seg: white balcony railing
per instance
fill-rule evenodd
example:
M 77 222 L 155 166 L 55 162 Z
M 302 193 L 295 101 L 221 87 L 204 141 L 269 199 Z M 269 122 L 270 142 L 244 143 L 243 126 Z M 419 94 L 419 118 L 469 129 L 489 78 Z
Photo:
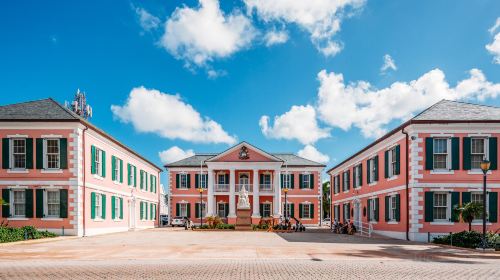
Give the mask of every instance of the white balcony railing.
M 240 192 L 241 191 L 244 186 L 246 190 L 246 191 L 250 193 L 254 192 L 253 191 L 253 186 L 250 184 L 236 184 L 236 188 L 235 190 L 236 192 Z
M 229 184 L 215 184 L 214 187 L 214 192 L 229 192 Z
M 273 192 L 273 185 L 271 184 L 260 184 L 259 187 L 259 191 L 265 193 Z

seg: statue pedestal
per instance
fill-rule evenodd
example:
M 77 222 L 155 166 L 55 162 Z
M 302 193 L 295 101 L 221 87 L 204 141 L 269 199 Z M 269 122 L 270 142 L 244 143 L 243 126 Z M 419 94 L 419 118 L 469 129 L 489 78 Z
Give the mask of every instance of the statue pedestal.
M 252 230 L 252 228 L 251 209 L 237 209 L 237 213 L 235 229 L 238 230 Z

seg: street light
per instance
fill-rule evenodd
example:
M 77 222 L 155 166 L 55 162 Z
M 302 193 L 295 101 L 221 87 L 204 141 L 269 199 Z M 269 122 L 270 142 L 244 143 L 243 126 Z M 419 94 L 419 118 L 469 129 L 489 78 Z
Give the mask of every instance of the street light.
M 485 250 L 486 246 L 486 195 L 487 195 L 486 191 L 486 187 L 487 173 L 490 168 L 490 161 L 483 159 L 484 160 L 480 163 L 480 167 L 483 173 L 483 223 L 482 244 L 483 250 Z
M 199 210 L 200 208 L 200 214 L 199 212 L 200 216 L 201 222 L 200 228 L 204 227 L 203 226 L 203 203 L 202 196 L 204 189 L 201 187 L 199 187 L 198 190 L 200 194 L 200 205 Z
M 289 214 L 287 210 L 288 210 L 287 205 L 287 193 L 289 189 L 286 186 L 283 190 L 285 195 L 285 202 L 284 206 L 285 210 L 284 208 L 285 212 L 284 210 L 285 214 L 285 221 L 288 221 L 288 214 Z

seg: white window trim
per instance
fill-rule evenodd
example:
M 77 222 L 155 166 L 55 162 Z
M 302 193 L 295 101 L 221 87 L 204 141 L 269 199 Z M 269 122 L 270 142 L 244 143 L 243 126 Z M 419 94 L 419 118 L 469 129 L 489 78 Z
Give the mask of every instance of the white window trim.
M 9 145 L 9 165 L 10 163 L 9 169 L 12 171 L 21 171 L 20 173 L 25 171 L 28 169 L 26 168 L 27 162 L 27 142 L 26 144 L 27 136 L 26 138 L 22 137 L 18 137 L 14 138 L 10 138 Z M 23 168 L 14 168 L 14 141 L 16 140 L 24 140 L 25 146 L 25 153 L 24 151 L 25 159 L 25 167 Z M 14 173 L 16 172 L 11 172 Z
M 121 211 L 120 203 L 121 197 L 117 196 L 114 197 L 115 201 L 115 209 L 112 210 L 115 211 L 115 216 L 114 221 L 121 221 L 124 219 L 120 218 L 120 209 Z M 118 206 L 118 212 L 116 211 L 117 209 L 116 209 Z
M 102 214 L 103 214 L 102 203 L 102 194 L 96 192 L 95 195 L 95 202 L 97 203 L 94 205 L 95 217 L 94 221 L 103 221 Z M 100 206 L 99 207 L 100 211 L 97 211 L 97 206 Z M 97 205 L 98 202 L 100 204 L 98 205 Z
M 8 204 L 11 204 L 9 208 L 10 212 L 10 219 L 21 219 L 19 220 L 25 219 L 29 219 L 26 217 L 26 213 L 25 211 L 25 215 L 15 215 L 14 196 L 14 192 L 19 191 L 24 191 L 28 188 L 11 188 L 9 194 L 9 199 L 10 203 Z M 26 192 L 24 198 L 25 200 L 24 203 L 26 209 Z
M 287 172 L 281 174 L 283 174 L 283 188 L 285 188 L 290 189 L 291 187 L 291 174 Z
M 202 189 L 208 189 L 208 174 L 206 173 L 200 172 L 202 173 L 198 173 L 199 177 L 199 185 L 200 185 Z
M 446 218 L 444 219 L 434 219 L 434 217 L 433 216 L 433 221 L 430 223 L 434 223 L 436 225 L 441 223 L 442 224 L 453 224 L 453 222 L 451 222 L 451 193 L 449 192 L 434 192 L 434 196 L 436 194 L 446 194 L 447 203 L 446 212 Z M 433 202 L 433 212 L 435 207 Z M 435 199 L 433 196 L 433 201 L 435 201 Z
M 370 204 L 370 212 L 368 214 L 370 218 L 370 222 L 372 223 L 374 222 L 376 223 L 375 215 L 376 209 L 377 211 L 376 206 L 375 199 L 371 198 L 369 202 Z
M 111 171 L 114 173 L 115 180 L 113 181 L 117 184 L 120 184 L 120 175 L 122 172 L 120 166 L 120 161 L 121 159 L 115 156 L 114 157 L 115 162 L 114 163 L 115 169 Z
M 263 208 L 262 217 L 272 217 L 273 215 L 272 216 L 273 212 L 272 214 L 273 207 L 272 206 L 272 202 L 263 202 L 265 203 L 261 203 L 263 204 Z M 269 216 L 265 216 L 264 213 L 266 212 L 265 205 L 269 205 Z
M 103 154 L 103 150 L 97 147 L 95 147 L 95 156 L 97 156 L 98 154 L 99 160 L 98 162 L 95 158 L 93 159 L 96 170 L 96 173 L 94 174 L 94 178 L 100 179 L 98 178 L 103 178 L 102 166 L 103 160 L 102 162 Z M 96 164 L 99 163 L 99 166 Z
M 179 216 L 182 217 L 187 217 L 188 211 L 187 212 L 188 208 L 188 203 L 184 202 L 180 202 L 179 205 Z M 183 211 L 182 207 L 185 206 L 185 215 L 183 215 L 182 211 Z M 144 218 L 144 215 L 143 216 Z
M 393 210 L 397 209 L 395 208 L 396 206 L 393 207 L 393 200 L 396 200 L 396 195 L 389 195 L 389 219 L 388 223 L 393 222 L 393 223 L 397 223 L 396 218 L 393 213 Z M 397 201 L 394 201 L 394 203 L 397 203 Z
M 488 224 L 489 210 L 489 192 L 487 192 L 486 195 L 486 207 L 485 207 L 487 218 L 487 222 Z M 481 224 L 482 226 L 482 218 L 478 219 L 475 219 L 471 222 L 474 224 Z M 472 200 L 472 195 L 475 194 L 483 194 L 483 191 L 472 191 L 471 194 L 471 202 Z
M 61 170 L 61 147 L 60 138 L 44 138 L 43 141 L 43 170 L 41 171 L 54 171 L 56 172 Z M 47 142 L 49 140 L 57 140 L 58 144 L 59 155 L 58 160 L 58 164 L 59 168 L 48 168 L 48 161 Z
M 312 220 L 311 216 L 314 216 L 311 214 L 313 214 L 311 210 L 311 207 L 312 203 L 302 203 L 302 219 L 305 220 Z M 307 205 L 309 207 L 308 209 L 309 211 L 307 219 L 305 216 L 305 212 L 306 214 L 305 207 L 303 207 Z
M 377 182 L 377 180 L 375 180 L 376 175 L 375 164 L 375 157 L 373 157 L 368 160 L 370 162 L 369 167 L 370 165 L 370 181 L 368 185 L 371 186 L 375 185 Z
M 435 172 L 430 174 L 451 174 L 448 172 L 452 171 L 453 172 L 451 165 L 452 152 L 451 145 L 451 139 L 452 138 L 440 136 L 442 137 L 436 137 L 432 139 L 433 141 L 433 167 L 432 171 L 434 171 Z M 436 145 L 435 144 L 435 140 L 439 140 L 438 139 L 446 140 L 447 150 L 446 168 L 439 168 L 441 169 L 434 168 L 434 155 L 436 154 L 434 150 Z
M 224 202 L 217 202 L 217 214 L 220 218 L 219 214 L 220 208 L 219 209 L 220 205 L 223 205 L 224 207 L 224 216 L 226 212 L 226 208 L 229 206 Z
M 131 164 L 129 164 L 130 168 L 130 171 L 128 175 L 128 179 L 130 182 L 129 187 L 134 187 L 135 177 L 135 166 Z
M 361 188 L 362 184 L 361 175 L 362 172 L 360 163 L 354 167 L 353 172 L 355 169 L 355 176 L 356 184 L 353 184 L 353 188 L 357 189 Z
M 388 162 L 389 160 L 388 168 L 389 166 L 388 175 L 388 180 L 397 178 L 397 174 L 395 174 L 395 170 L 393 170 L 393 159 L 392 154 L 393 156 L 393 150 L 395 154 L 395 152 L 396 146 L 394 146 L 389 149 L 388 150 Z
M 472 140 L 475 139 L 483 139 L 484 143 L 484 159 L 489 160 L 489 137 L 484 135 L 477 135 L 471 137 L 471 144 L 469 148 L 470 150 L 470 154 L 472 157 Z M 478 173 L 479 174 L 483 174 L 482 170 L 479 168 L 474 168 L 474 170 L 471 165 L 471 168 L 468 172 L 470 174 L 474 174 Z M 472 166 L 472 158 L 471 160 L 471 164 Z
M 44 216 L 43 218 L 49 219 L 60 218 L 60 213 L 56 216 L 49 216 L 48 213 L 48 192 L 59 192 L 59 207 L 61 202 L 60 193 L 60 189 L 48 188 L 50 189 L 43 189 L 43 216 Z
M 188 174 L 186 173 L 179 173 L 179 189 L 188 189 L 188 182 L 187 178 Z M 182 179 L 184 176 L 185 178 L 185 186 L 183 186 Z M 143 177 L 145 177 L 144 175 Z

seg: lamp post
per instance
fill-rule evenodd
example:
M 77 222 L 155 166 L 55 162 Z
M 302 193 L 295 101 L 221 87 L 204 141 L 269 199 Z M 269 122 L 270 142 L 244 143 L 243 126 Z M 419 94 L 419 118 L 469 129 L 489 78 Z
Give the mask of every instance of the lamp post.
M 288 221 L 288 214 L 289 216 L 287 205 L 287 195 L 288 189 L 286 186 L 283 190 L 285 195 L 285 202 L 284 206 L 285 210 L 284 208 L 285 212 L 284 210 L 285 214 L 285 221 Z
M 486 240 L 486 202 L 487 190 L 486 185 L 487 177 L 487 173 L 490 168 L 490 161 L 484 159 L 480 164 L 481 169 L 483 173 L 483 223 L 482 242 L 483 252 L 486 248 L 487 243 Z
M 200 216 L 201 222 L 200 228 L 204 227 L 203 226 L 203 204 L 202 195 L 204 190 L 202 189 L 204 188 L 199 187 L 198 190 L 200 194 L 200 205 L 199 210 L 200 208 L 200 214 L 199 212 Z

